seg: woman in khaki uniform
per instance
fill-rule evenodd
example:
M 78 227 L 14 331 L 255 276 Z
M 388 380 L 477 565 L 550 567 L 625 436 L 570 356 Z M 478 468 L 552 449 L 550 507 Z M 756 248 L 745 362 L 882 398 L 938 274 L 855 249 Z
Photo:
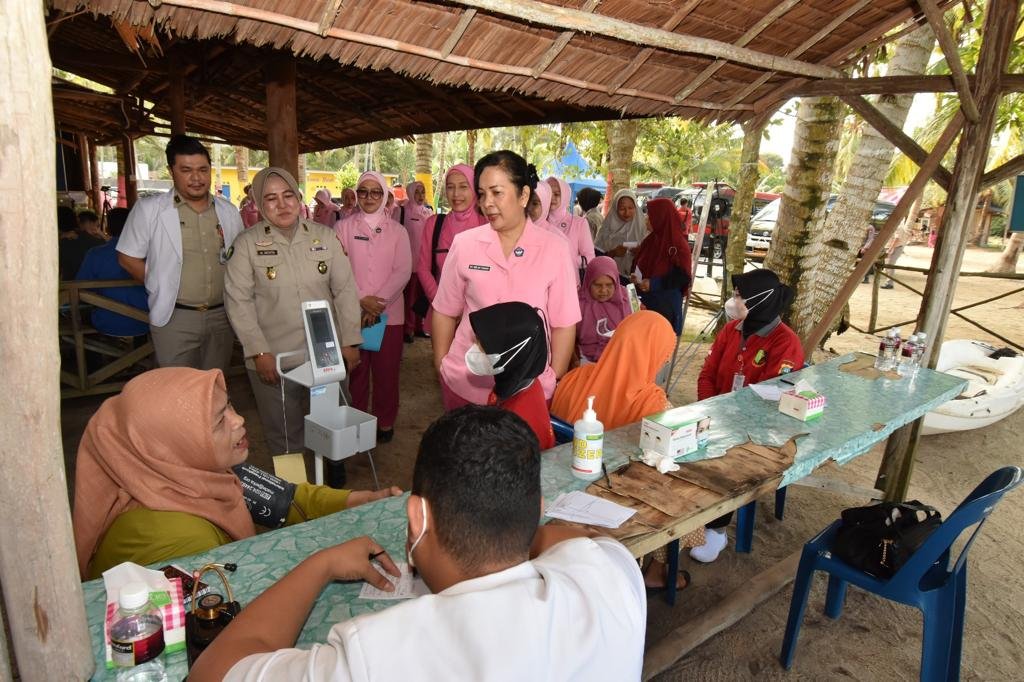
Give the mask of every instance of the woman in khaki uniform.
M 313 300 L 331 300 L 343 357 L 349 372 L 359 361 L 358 345 L 362 343 L 358 294 L 349 261 L 333 231 L 329 228 L 299 216 L 302 196 L 292 175 L 282 168 L 270 167 L 259 172 L 252 183 L 253 195 L 263 219 L 237 238 L 228 257 L 225 284 L 225 305 L 230 322 L 243 346 L 245 361 L 270 454 L 299 451 L 303 448 L 304 416 L 308 411 L 308 388 L 284 380 L 284 409 L 282 405 L 281 379 L 275 369 L 275 354 L 306 349 L 301 302 Z M 282 365 L 286 371 L 306 361 L 304 355 L 287 358 Z

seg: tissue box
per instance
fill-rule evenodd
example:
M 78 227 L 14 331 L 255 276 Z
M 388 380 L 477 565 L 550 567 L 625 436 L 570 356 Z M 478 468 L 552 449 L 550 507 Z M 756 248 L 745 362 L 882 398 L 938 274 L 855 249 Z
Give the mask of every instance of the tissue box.
M 789 390 L 781 394 L 779 405 L 779 411 L 802 421 L 809 421 L 821 417 L 826 403 L 825 396 L 813 390 Z
M 691 453 L 706 445 L 710 434 L 711 418 L 703 415 L 694 416 L 691 408 L 685 407 L 670 410 L 643 418 L 641 426 L 640 448 L 675 458 Z

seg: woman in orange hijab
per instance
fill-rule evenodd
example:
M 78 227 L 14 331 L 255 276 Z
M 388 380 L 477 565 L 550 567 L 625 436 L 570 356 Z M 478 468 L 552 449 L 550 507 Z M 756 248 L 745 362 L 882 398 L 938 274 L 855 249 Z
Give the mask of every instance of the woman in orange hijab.
M 121 394 L 107 399 L 88 423 L 77 454 L 73 522 L 78 562 L 82 578 L 96 578 L 106 569 L 125 561 L 149 564 L 195 553 L 254 535 L 255 526 L 244 499 L 242 483 L 232 468 L 243 463 L 249 454 L 244 420 L 230 404 L 222 371 L 185 368 L 162 368 L 143 373 L 127 383 Z M 337 490 L 305 484 L 296 487 L 288 512 L 288 523 L 319 516 L 401 492 L 395 488 L 379 492 Z
M 641 310 L 625 318 L 617 328 L 597 363 L 580 367 L 569 372 L 557 385 L 550 408 L 554 415 L 570 423 L 581 418 L 589 396 L 595 396 L 594 408 L 607 431 L 637 421 L 645 416 L 665 410 L 669 405 L 665 391 L 654 382 L 656 374 L 669 359 L 676 342 L 676 337 L 671 326 L 665 318 L 654 312 Z

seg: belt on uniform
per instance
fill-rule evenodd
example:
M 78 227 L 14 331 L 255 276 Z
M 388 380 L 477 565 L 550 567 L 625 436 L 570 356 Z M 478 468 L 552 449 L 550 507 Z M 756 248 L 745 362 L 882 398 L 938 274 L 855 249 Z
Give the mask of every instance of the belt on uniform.
M 183 309 L 197 311 L 205 311 L 217 309 L 223 307 L 223 303 L 209 305 L 205 304 L 193 306 L 180 303 L 175 303 L 174 307 L 177 309 Z

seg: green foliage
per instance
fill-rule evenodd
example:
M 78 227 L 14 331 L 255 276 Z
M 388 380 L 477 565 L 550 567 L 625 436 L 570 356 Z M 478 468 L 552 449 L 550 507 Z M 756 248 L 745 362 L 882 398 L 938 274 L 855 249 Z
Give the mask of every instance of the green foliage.
M 673 186 L 679 186 L 707 178 L 735 179 L 738 169 L 743 138 L 736 136 L 736 127 L 726 124 L 708 125 L 672 117 L 646 120 L 641 125 L 635 157 L 657 170 L 655 177 L 639 178 L 661 180 Z
M 355 188 L 360 172 L 356 167 L 354 161 L 349 161 L 342 166 L 336 173 L 338 183 L 342 188 L 349 187 Z

